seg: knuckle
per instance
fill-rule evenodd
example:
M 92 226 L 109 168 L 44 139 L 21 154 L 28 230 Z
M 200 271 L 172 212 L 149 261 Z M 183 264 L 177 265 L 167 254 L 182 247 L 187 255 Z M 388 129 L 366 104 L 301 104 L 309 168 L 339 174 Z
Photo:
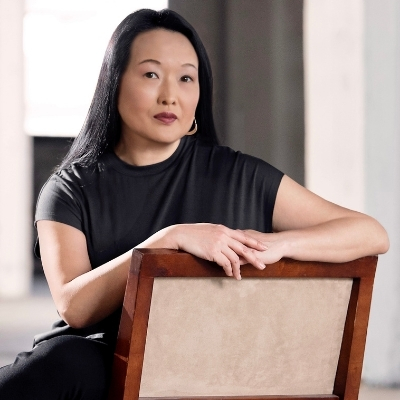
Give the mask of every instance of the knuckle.
M 222 231 L 218 231 L 216 234 L 216 238 L 218 241 L 222 241 L 225 235 L 224 234 Z
M 218 248 L 219 247 L 214 244 L 211 248 L 210 250 L 210 254 L 212 258 L 214 261 L 218 259 L 219 257 L 220 252 L 219 252 Z
M 232 261 L 232 265 L 236 267 L 240 264 L 240 260 L 238 256 L 236 256 Z
M 215 225 L 217 231 L 223 234 L 225 234 L 228 230 L 229 229 L 225 226 L 221 224 L 216 224 L 218 225 Z
M 234 230 L 243 238 L 247 237 L 246 236 L 245 232 L 242 230 L 238 229 Z
M 257 258 L 256 253 L 257 252 L 253 249 L 249 249 L 248 252 L 248 256 L 252 258 Z

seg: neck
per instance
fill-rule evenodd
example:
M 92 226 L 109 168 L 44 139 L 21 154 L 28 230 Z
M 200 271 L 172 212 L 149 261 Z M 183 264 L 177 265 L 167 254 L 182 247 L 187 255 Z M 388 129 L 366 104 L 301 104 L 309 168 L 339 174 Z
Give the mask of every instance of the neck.
M 170 144 L 161 143 L 155 143 L 151 145 L 148 143 L 144 144 L 136 143 L 132 145 L 128 143 L 122 137 L 120 141 L 114 149 L 116 155 L 123 161 L 129 164 L 137 166 L 144 166 L 159 163 L 166 160 L 175 152 L 179 145 L 180 140 L 177 141 Z

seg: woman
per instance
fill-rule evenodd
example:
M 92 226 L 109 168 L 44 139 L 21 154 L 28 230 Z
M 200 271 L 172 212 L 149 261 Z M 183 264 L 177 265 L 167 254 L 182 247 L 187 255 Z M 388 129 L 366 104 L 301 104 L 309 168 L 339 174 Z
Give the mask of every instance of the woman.
M 388 251 L 388 239 L 385 231 L 377 221 L 365 215 L 339 207 L 314 195 L 265 162 L 218 145 L 212 115 L 212 80 L 210 66 L 204 47 L 193 28 L 177 14 L 168 10 L 160 11 L 142 10 L 128 16 L 115 30 L 107 50 L 90 110 L 82 130 L 62 164 L 45 185 L 38 200 L 36 218 L 42 263 L 56 307 L 62 319 L 51 331 L 36 337 L 34 350 L 17 356 L 15 363 L 0 370 L 0 398 L 5 399 L 101 399 L 106 395 L 110 366 L 132 249 L 136 247 L 181 249 L 219 264 L 230 277 L 240 280 L 240 266 L 247 262 L 260 269 L 284 257 L 339 262 Z

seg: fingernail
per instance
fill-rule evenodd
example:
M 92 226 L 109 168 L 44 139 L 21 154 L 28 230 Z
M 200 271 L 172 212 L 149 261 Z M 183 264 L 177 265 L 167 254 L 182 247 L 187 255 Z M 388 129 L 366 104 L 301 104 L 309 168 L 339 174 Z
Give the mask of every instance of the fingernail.
M 266 245 L 261 243 L 261 247 L 265 250 L 269 249 L 268 248 Z
M 261 270 L 262 268 L 262 270 L 265 269 L 266 265 L 263 263 L 259 262 L 258 264 Z

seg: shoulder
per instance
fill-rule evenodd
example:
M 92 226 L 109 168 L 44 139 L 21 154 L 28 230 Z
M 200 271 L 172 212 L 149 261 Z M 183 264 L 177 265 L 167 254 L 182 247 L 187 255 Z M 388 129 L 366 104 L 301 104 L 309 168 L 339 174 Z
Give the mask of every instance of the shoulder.
M 280 180 L 284 176 L 282 172 L 264 160 L 235 150 L 227 146 L 219 145 L 213 145 L 205 144 L 200 141 L 196 141 L 195 150 L 196 158 L 205 163 L 204 165 L 229 172 L 240 172 L 245 174 L 275 177 L 276 179 Z
M 67 167 L 55 171 L 49 178 L 42 188 L 41 194 L 47 188 L 51 188 L 66 192 L 66 193 L 79 192 L 86 187 L 90 185 L 107 173 L 108 167 L 108 156 L 102 156 L 97 163 L 89 166 L 84 166 L 74 163 Z
M 81 229 L 82 214 L 85 203 L 87 191 L 90 187 L 94 186 L 103 172 L 97 165 L 88 167 L 73 164 L 67 168 L 60 169 L 52 174 L 43 186 L 39 194 L 36 206 L 35 221 L 43 219 L 66 223 L 75 227 Z
M 93 178 L 93 174 L 88 173 L 87 169 L 77 166 L 73 166 L 57 171 L 51 175 L 43 186 L 39 195 L 39 199 L 46 197 L 52 194 L 55 195 L 64 195 L 71 198 L 75 198 L 79 194 L 83 187 L 89 183 Z

